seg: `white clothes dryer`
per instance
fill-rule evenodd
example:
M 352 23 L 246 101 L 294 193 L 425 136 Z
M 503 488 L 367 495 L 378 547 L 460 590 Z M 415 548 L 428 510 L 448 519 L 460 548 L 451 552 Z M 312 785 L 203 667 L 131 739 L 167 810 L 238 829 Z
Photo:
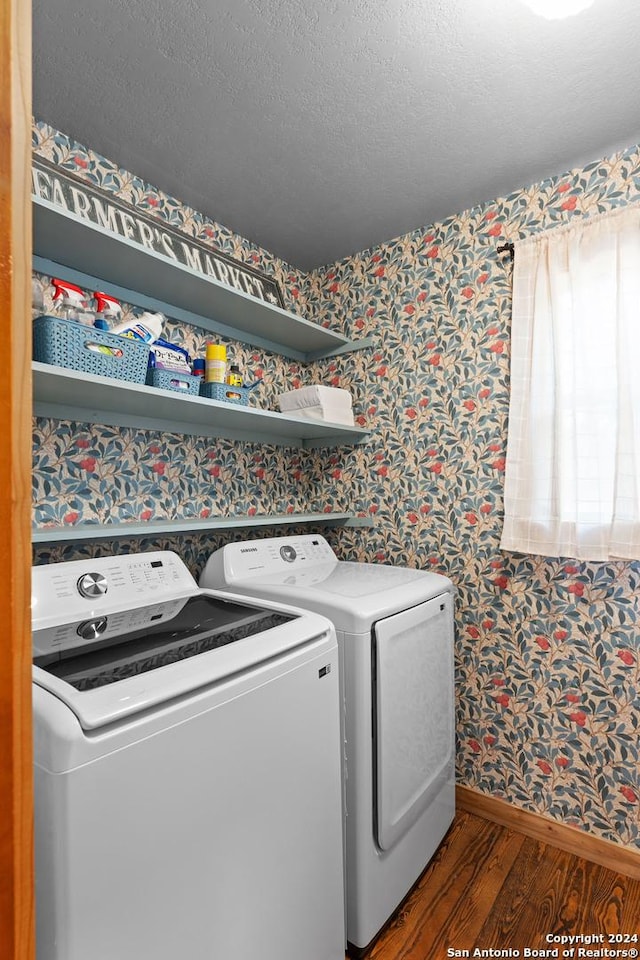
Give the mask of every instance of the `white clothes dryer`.
M 305 535 L 230 543 L 210 556 L 199 584 L 292 604 L 325 615 L 336 625 L 341 670 L 345 828 L 346 927 L 349 952 L 357 957 L 366 951 L 428 864 L 454 817 L 454 716 L 453 611 L 455 588 L 449 579 L 433 573 L 395 566 L 340 561 L 323 536 Z
M 280 604 L 200 589 L 177 554 L 161 551 L 36 566 L 33 570 L 33 669 L 37 960 L 213 960 L 298 960 L 344 960 L 343 871 L 338 663 L 335 629 L 326 618 Z

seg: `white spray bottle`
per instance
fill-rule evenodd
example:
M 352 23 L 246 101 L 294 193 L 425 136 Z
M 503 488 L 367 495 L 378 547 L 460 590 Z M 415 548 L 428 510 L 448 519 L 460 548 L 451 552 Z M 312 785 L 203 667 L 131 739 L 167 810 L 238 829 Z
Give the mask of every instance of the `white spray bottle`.
M 96 312 L 94 324 L 96 328 L 105 331 L 109 330 L 110 326 L 110 322 L 117 321 L 121 313 L 121 305 L 117 299 L 100 291 L 95 291 L 93 295 L 96 305 Z
M 93 326 L 93 315 L 88 309 L 84 291 L 76 285 L 56 278 L 52 278 L 52 284 L 55 290 L 53 298 L 54 302 L 61 301 L 62 315 L 65 319 L 81 323 L 87 326 Z

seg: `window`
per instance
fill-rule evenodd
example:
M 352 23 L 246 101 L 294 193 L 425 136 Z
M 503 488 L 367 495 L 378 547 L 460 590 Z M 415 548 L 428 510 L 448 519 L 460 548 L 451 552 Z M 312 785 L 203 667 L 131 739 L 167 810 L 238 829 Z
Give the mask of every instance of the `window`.
M 640 205 L 552 230 L 515 245 L 510 408 L 505 484 L 505 521 L 501 547 L 506 550 L 597 561 L 613 558 L 640 559 Z

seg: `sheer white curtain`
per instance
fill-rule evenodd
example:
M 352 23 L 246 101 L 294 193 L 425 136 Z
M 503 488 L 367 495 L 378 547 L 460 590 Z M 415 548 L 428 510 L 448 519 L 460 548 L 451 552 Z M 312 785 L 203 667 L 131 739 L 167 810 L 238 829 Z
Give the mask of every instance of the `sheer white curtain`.
M 505 520 L 500 548 L 512 551 L 598 561 L 614 558 L 640 559 L 640 204 L 552 230 L 515 244 L 513 296 L 511 388 L 505 485 Z

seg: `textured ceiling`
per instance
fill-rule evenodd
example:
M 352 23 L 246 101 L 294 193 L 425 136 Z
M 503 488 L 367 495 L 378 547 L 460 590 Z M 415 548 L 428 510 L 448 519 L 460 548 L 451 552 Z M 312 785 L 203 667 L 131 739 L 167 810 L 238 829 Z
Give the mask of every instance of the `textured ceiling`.
M 136 0 L 34 0 L 34 115 L 303 270 L 314 268 L 640 141 L 640 4 L 635 0 L 596 0 L 592 9 L 562 22 L 535 17 L 517 0 Z

